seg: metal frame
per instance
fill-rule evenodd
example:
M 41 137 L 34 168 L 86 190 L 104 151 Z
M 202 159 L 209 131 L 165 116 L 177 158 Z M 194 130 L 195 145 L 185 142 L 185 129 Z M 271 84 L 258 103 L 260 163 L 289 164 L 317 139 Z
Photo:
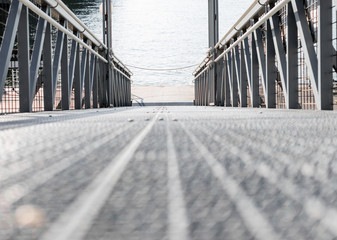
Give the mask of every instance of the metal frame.
M 66 6 L 61 0 L 43 0 L 40 6 L 28 0 L 13 0 L 10 4 L 5 30 L 0 48 L 0 58 L 2 63 L 0 67 L 0 87 L 4 88 L 12 55 L 12 51 L 17 39 L 18 50 L 19 82 L 19 96 L 20 108 L 13 111 L 28 112 L 46 110 L 51 111 L 60 108 L 64 110 L 90 108 L 117 106 L 131 106 L 131 72 L 113 53 L 112 49 L 111 8 L 111 0 L 104 0 L 103 42 L 98 39 Z M 30 25 L 29 12 L 34 12 L 38 17 L 38 22 L 35 29 L 35 34 L 30 34 Z M 39 108 L 34 107 L 36 96 L 43 87 L 43 106 Z M 0 102 L 0 113 L 3 113 L 1 107 L 4 102 Z M 3 91 L 0 92 L 0 100 L 2 100 Z M 116 72 L 118 79 L 113 78 Z M 57 37 L 53 32 L 57 29 Z M 32 41 L 34 46 L 29 46 Z M 74 102 L 72 99 L 74 94 Z
M 333 47 L 333 35 L 332 12 L 337 10 L 333 7 L 332 0 L 316 0 L 317 22 L 313 23 L 307 18 L 308 10 L 304 4 L 307 0 L 267 0 L 263 1 L 255 1 L 245 13 L 223 38 L 215 44 L 211 46 L 207 57 L 194 72 L 196 93 L 195 100 L 196 105 L 209 105 L 208 102 L 204 102 L 199 99 L 208 92 L 213 93 L 213 82 L 223 83 L 224 87 L 215 85 L 215 90 L 220 98 L 215 105 L 251 107 L 265 106 L 268 108 L 283 107 L 281 100 L 276 98 L 276 94 L 284 96 L 284 107 L 288 109 L 302 108 L 299 98 L 299 94 L 303 89 L 299 87 L 303 73 L 299 71 L 300 64 L 305 65 L 309 75 L 310 86 L 309 90 L 313 92 L 315 109 L 322 110 L 333 110 L 333 67 L 336 51 Z M 214 25 L 209 25 L 210 40 L 214 32 Z M 209 14 L 209 20 L 216 14 L 215 9 L 210 9 Z M 304 53 L 304 63 L 299 57 L 299 49 Z M 212 69 L 222 68 L 215 76 Z M 206 78 L 210 82 L 205 84 L 199 84 Z M 282 22 L 280 15 L 285 16 L 286 22 Z M 221 74 L 223 78 L 220 82 L 216 78 Z M 317 32 L 313 32 L 315 27 Z M 207 84 L 211 86 L 210 90 Z

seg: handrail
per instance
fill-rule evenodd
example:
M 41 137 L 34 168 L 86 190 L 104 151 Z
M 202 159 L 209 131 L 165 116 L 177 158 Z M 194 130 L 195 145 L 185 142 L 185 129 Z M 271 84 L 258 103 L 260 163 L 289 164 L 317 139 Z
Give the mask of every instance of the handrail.
M 198 77 L 199 79 L 199 76 L 207 70 L 209 69 L 209 66 L 208 66 L 204 69 L 199 73 L 198 72 L 198 76 L 197 74 L 193 80 L 194 82 Z
M 67 29 L 53 19 L 49 16 L 43 11 L 28 0 L 19 0 L 20 2 L 26 6 L 31 10 L 41 17 L 43 18 L 59 30 L 66 34 L 71 38 L 80 44 L 87 49 L 105 63 L 108 63 L 108 61 L 99 54 L 96 52 L 89 46 L 76 36 Z
M 121 60 L 116 57 L 118 56 L 112 55 L 113 60 L 117 61 L 115 62 L 117 63 L 123 67 L 125 71 L 127 71 L 130 75 L 131 77 L 133 74 L 129 69 L 129 68 L 125 66 L 125 65 Z
M 192 75 L 195 75 L 200 69 L 206 65 L 209 60 L 209 56 L 206 56 L 202 61 L 193 72 Z
M 115 70 L 122 74 L 126 79 L 127 77 L 127 81 L 128 80 L 131 82 L 132 81 L 131 78 L 124 73 L 122 71 L 115 67 L 114 63 L 113 65 Z
M 264 11 L 264 7 L 265 3 L 269 0 L 255 0 L 255 2 L 250 5 L 250 6 L 244 13 L 237 21 L 233 26 L 221 39 L 214 47 L 214 48 L 218 48 L 220 45 L 220 47 L 224 45 L 224 42 L 226 42 L 233 38 L 237 33 L 238 31 L 242 29 L 245 24 L 246 26 L 250 19 L 251 19 L 258 13 L 262 10 Z
M 257 22 L 250 28 L 241 36 L 229 47 L 221 54 L 214 60 L 214 62 L 218 62 L 222 57 L 230 51 L 237 45 L 246 38 L 250 34 L 254 31 L 264 23 L 271 17 L 279 11 L 292 0 L 283 0 L 283 1 L 278 3 Z
M 45 2 L 51 6 L 56 6 L 52 8 L 61 15 L 72 24 L 75 28 L 81 32 L 83 32 L 83 35 L 96 45 L 98 47 L 102 48 L 107 49 L 107 46 L 91 32 L 88 28 L 71 10 L 60 0 L 44 0 L 44 2 Z M 82 27 L 83 29 L 81 30 L 78 28 Z M 54 4 L 52 3 L 55 2 Z

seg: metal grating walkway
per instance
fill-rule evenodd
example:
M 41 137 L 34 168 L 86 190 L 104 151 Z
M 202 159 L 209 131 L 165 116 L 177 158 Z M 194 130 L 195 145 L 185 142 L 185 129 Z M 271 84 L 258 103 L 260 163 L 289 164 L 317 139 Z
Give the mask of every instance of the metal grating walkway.
M 94 239 L 251 239 L 306 239 L 336 239 L 337 233 L 337 112 L 285 110 L 243 109 L 186 106 L 168 107 L 142 107 L 4 115 L 0 117 L 0 239 L 55 239 L 59 240 Z

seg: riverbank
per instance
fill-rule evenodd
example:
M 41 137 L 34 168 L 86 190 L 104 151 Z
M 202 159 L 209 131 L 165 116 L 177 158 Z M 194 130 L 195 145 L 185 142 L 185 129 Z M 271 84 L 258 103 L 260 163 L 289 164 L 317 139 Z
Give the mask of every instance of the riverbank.
M 181 85 L 179 86 L 132 86 L 132 96 L 133 102 L 193 102 L 194 98 L 194 85 Z

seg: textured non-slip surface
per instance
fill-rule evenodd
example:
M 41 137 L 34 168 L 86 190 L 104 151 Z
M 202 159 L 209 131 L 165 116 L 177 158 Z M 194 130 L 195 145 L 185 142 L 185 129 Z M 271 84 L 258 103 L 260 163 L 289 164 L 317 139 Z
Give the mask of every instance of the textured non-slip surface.
M 337 112 L 276 110 L 183 106 L 154 106 L 125 108 L 1 115 L 0 122 L 0 240 L 15 239 L 21 240 L 36 239 L 84 239 L 88 240 L 97 239 L 206 239 L 304 239 L 337 239 Z

